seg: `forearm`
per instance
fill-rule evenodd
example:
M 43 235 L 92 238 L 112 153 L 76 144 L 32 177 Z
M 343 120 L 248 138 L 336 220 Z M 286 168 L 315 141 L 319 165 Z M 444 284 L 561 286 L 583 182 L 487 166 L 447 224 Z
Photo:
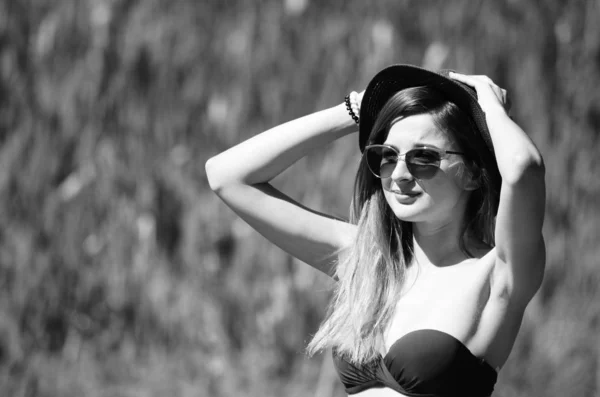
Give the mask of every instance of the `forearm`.
M 493 145 L 499 170 L 504 182 L 510 183 L 520 181 L 524 174 L 534 173 L 536 174 L 543 170 L 543 162 L 541 154 L 533 142 L 519 126 L 507 115 L 503 109 L 499 107 L 498 109 L 486 109 L 486 119 L 492 140 Z
M 354 132 L 357 128 L 344 106 L 342 103 L 334 107 L 305 116 L 270 129 L 247 140 L 211 158 L 206 164 L 206 170 L 211 188 L 215 190 L 222 186 L 233 183 L 254 184 L 268 182 L 301 158 L 315 149 L 323 146 L 343 136 Z

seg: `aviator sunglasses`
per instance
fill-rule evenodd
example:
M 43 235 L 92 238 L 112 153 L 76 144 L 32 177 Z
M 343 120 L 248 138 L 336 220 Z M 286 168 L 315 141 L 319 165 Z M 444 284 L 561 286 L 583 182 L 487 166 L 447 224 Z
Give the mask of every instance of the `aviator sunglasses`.
M 463 155 L 463 152 L 449 151 L 431 147 L 421 147 L 412 149 L 401 155 L 398 150 L 391 146 L 385 145 L 370 145 L 365 147 L 363 155 L 371 172 L 378 178 L 390 178 L 399 161 L 403 156 L 409 173 L 417 179 L 424 180 L 433 178 L 438 170 L 442 159 L 446 158 L 450 155 Z

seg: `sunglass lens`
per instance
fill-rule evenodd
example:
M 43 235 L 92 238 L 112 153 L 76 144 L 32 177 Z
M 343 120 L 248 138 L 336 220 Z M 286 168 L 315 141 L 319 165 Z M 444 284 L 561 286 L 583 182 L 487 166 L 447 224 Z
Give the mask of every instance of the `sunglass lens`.
M 381 178 L 388 178 L 393 172 L 397 163 L 397 154 L 392 148 L 374 146 L 367 149 L 366 152 L 367 165 L 373 174 Z
M 438 171 L 441 159 L 439 153 L 433 150 L 423 149 L 410 150 L 406 155 L 406 161 L 409 172 L 415 177 L 419 179 L 432 179 Z

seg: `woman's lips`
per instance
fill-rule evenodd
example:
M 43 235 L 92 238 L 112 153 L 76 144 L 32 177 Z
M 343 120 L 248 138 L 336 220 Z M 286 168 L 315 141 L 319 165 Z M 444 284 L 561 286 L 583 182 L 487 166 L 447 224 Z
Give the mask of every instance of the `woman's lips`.
M 397 201 L 402 202 L 410 202 L 417 198 L 422 193 L 420 192 L 410 192 L 392 191 Z
M 393 193 L 397 195 L 409 197 L 415 197 L 421 194 L 421 192 L 404 192 L 396 190 L 392 190 Z

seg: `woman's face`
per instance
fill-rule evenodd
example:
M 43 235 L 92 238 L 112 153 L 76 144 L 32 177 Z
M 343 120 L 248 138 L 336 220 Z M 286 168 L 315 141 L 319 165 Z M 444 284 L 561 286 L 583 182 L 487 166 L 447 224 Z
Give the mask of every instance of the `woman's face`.
M 470 190 L 474 190 L 466 180 L 465 166 L 460 155 L 450 155 L 441 160 L 439 169 L 433 178 L 425 180 L 416 179 L 408 170 L 402 156 L 390 177 L 381 180 L 385 198 L 394 213 L 399 219 L 409 222 L 423 222 L 434 227 L 442 226 L 455 220 L 460 221 L 463 216 Z M 445 150 L 460 151 L 460 149 L 449 134 L 438 129 L 434 123 L 431 114 L 422 114 L 407 117 L 396 121 L 392 126 L 384 144 L 395 147 L 401 155 L 412 149 L 425 146 L 434 147 Z

